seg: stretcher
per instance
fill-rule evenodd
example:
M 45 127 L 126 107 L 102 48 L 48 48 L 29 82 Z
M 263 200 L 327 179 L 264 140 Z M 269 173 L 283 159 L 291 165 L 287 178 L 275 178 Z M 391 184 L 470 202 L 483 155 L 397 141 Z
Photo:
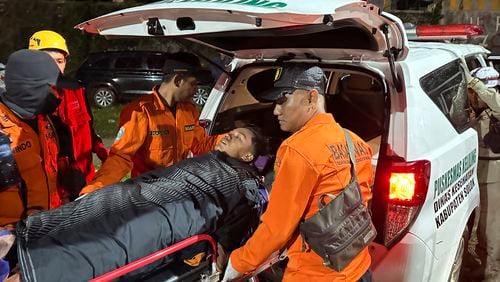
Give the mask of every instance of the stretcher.
M 141 278 L 140 281 L 149 281 L 153 282 L 160 281 L 167 281 L 171 282 L 178 281 L 190 281 L 217 282 L 223 279 L 223 273 L 218 272 L 216 264 L 217 260 L 217 242 L 212 236 L 205 234 L 201 234 L 190 237 L 156 252 L 150 254 L 144 257 L 90 280 L 92 282 L 100 282 L 111 281 L 128 274 L 143 267 L 173 254 L 201 242 L 208 242 L 210 253 L 207 257 L 207 259 L 194 269 L 187 266 L 182 262 L 164 267 L 168 270 L 162 269 L 158 270 L 158 275 L 152 275 L 147 279 Z M 252 272 L 246 274 L 236 281 L 259 281 L 258 275 L 271 268 L 273 266 L 286 259 L 286 254 L 277 252 L 264 263 Z M 266 188 L 262 186 L 259 193 L 262 198 L 262 210 L 259 217 L 265 208 L 269 199 L 269 195 Z M 271 279 L 274 282 L 279 280 Z
M 103 282 L 112 281 L 122 276 L 130 273 L 140 268 L 166 257 L 195 244 L 204 241 L 208 242 L 210 247 L 211 253 L 206 262 L 201 264 L 197 269 L 179 276 L 158 278 L 152 279 L 154 281 L 188 281 L 217 282 L 221 280 L 223 274 L 217 270 L 216 264 L 217 254 L 217 243 L 210 235 L 203 234 L 190 237 L 184 240 L 125 265 L 95 278 L 89 282 Z M 272 257 L 252 272 L 246 274 L 236 281 L 246 281 L 257 282 L 260 280 L 257 275 L 267 270 L 272 266 L 285 259 L 287 254 L 281 254 L 275 253 Z
M 218 272 L 216 267 L 217 249 L 217 243 L 211 236 L 204 234 L 196 235 L 188 238 L 175 244 L 153 253 L 102 275 L 90 280 L 92 282 L 102 282 L 111 281 L 140 268 L 166 257 L 199 242 L 207 241 L 212 252 L 209 261 L 208 269 L 200 274 L 199 281 L 206 282 L 214 282 L 219 281 L 220 272 Z M 207 264 L 201 264 L 200 268 L 207 269 Z M 170 278 L 169 281 L 173 281 Z M 180 280 L 174 278 L 175 280 Z

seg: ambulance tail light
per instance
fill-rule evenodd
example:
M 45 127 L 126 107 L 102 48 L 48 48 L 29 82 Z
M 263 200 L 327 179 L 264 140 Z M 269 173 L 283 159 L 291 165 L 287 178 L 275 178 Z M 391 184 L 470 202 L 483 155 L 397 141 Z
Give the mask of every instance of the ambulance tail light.
M 383 161 L 381 159 L 377 169 L 373 191 L 372 211 L 374 224 L 377 228 L 378 234 L 376 241 L 388 247 L 392 246 L 404 236 L 419 213 L 427 194 L 429 184 L 430 172 L 430 162 L 426 160 L 422 160 L 411 162 L 407 162 L 395 160 L 391 160 Z

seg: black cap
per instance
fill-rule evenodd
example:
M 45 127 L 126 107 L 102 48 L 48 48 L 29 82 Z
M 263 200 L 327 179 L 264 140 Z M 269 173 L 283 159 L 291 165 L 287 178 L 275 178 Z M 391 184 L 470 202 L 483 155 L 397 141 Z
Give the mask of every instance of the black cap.
M 180 61 L 177 60 L 167 59 L 164 64 L 163 71 L 164 75 L 175 74 L 183 74 L 197 78 L 197 80 L 204 80 L 205 76 L 205 71 L 204 71 L 200 68 L 197 66 Z
M 278 69 L 275 78 L 274 87 L 258 95 L 258 100 L 269 101 L 274 101 L 280 97 L 282 93 L 288 91 L 292 92 L 296 89 L 302 89 L 306 90 L 317 89 L 320 94 L 324 94 L 326 86 L 326 77 L 322 69 L 318 66 L 301 64 L 290 64 Z
M 5 71 L 5 85 L 6 91 L 2 95 L 2 100 L 6 105 L 17 113 L 23 118 L 30 118 L 34 116 L 45 103 L 45 100 L 50 93 L 49 84 L 61 88 L 67 88 L 68 84 L 64 79 L 58 67 L 51 56 L 43 51 L 23 49 L 11 54 L 8 59 Z

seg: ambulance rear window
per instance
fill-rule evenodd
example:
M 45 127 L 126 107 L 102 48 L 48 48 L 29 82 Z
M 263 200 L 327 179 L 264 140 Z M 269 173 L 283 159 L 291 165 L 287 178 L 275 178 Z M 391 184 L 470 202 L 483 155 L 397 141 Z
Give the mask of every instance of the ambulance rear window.
M 422 88 L 443 113 L 450 121 L 458 132 L 461 132 L 467 128 L 468 128 L 469 118 L 468 112 L 469 106 L 467 92 L 467 87 L 462 68 L 458 59 L 433 71 L 420 79 L 420 83 Z

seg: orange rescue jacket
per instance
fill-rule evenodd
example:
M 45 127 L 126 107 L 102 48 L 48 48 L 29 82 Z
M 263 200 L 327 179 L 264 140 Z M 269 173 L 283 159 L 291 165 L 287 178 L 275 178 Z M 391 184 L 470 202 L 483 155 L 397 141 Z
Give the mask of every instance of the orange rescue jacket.
M 275 165 L 276 176 L 271 190 L 270 199 L 266 212 L 261 217 L 262 223 L 244 246 L 234 251 L 231 256 L 232 266 L 240 273 L 251 271 L 261 264 L 276 251 L 286 247 L 289 260 L 283 281 L 357 281 L 369 268 L 371 261 L 367 248 L 363 251 L 340 273 L 324 266 L 321 257 L 309 249 L 302 251 L 302 239 L 298 232 L 298 226 L 301 221 L 312 216 L 318 211 L 317 202 L 320 195 L 326 193 L 338 194 L 350 181 L 350 164 L 347 146 L 343 131 L 340 125 L 336 123 L 331 114 L 319 114 L 306 123 L 306 125 L 283 142 L 278 150 Z M 369 146 L 358 136 L 351 134 L 355 150 L 357 176 L 363 193 L 364 200 L 368 201 L 371 197 L 370 185 L 373 173 L 371 163 L 372 152 Z
M 194 105 L 189 102 L 176 104 L 175 118 L 169 107 L 164 104 L 157 91 L 153 88 L 153 94 L 142 97 L 126 106 L 120 114 L 120 127 L 114 143 L 111 148 L 108 158 L 96 174 L 94 180 L 82 190 L 81 194 L 85 194 L 105 186 L 119 181 L 132 169 L 131 175 L 135 176 L 156 168 L 168 166 L 186 158 L 191 151 L 195 155 L 208 152 L 214 146 L 214 138 L 208 137 L 203 129 L 198 123 L 198 112 Z
M 38 134 L 27 124 L 20 119 L 2 103 L 0 103 L 0 129 L 10 137 L 11 141 L 10 145 L 16 161 L 19 172 L 26 185 L 27 191 L 27 205 L 28 213 L 33 210 L 45 210 L 60 206 L 61 202 L 57 189 L 57 163 L 58 149 L 57 138 L 50 119 L 44 116 L 38 116 Z M 0 226 L 16 222 L 20 220 L 24 209 L 19 192 L 19 187 L 11 187 L 0 193 Z

